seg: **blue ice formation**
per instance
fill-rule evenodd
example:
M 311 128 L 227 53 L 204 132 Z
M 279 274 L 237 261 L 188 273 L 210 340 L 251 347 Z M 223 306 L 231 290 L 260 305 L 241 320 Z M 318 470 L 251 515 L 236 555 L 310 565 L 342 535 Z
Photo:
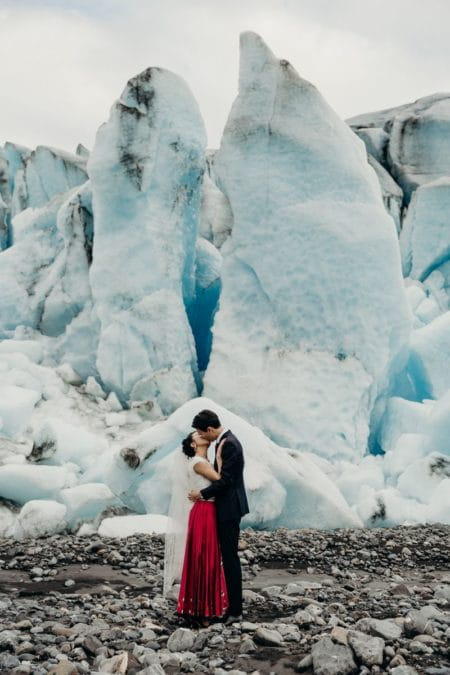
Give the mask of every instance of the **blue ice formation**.
M 196 394 L 198 374 L 194 342 L 187 314 L 195 296 L 195 252 L 201 181 L 204 168 L 205 132 L 198 106 L 184 81 L 176 75 L 158 68 L 149 68 L 128 82 L 120 98 L 112 107 L 109 120 L 99 128 L 88 166 L 92 187 L 95 231 L 90 279 L 93 299 L 101 327 L 97 355 L 97 367 L 104 384 L 123 399 L 152 399 L 165 415 Z
M 419 99 L 413 103 L 373 113 L 368 113 L 351 118 L 348 122 L 355 131 L 366 143 L 368 152 L 381 162 L 403 189 L 407 204 L 413 192 L 419 186 L 450 174 L 450 95 L 446 93 L 439 93 Z
M 234 219 L 232 233 L 223 246 L 222 294 L 213 329 L 212 355 L 205 378 L 205 393 L 255 423 L 280 444 L 305 449 L 326 457 L 341 455 L 355 459 L 366 452 L 369 423 L 377 398 L 386 390 L 392 365 L 407 342 L 410 329 L 410 316 L 403 287 L 398 242 L 394 224 L 383 207 L 378 181 L 367 163 L 365 147 L 331 109 L 313 86 L 301 78 L 289 63 L 276 58 L 257 34 L 242 34 L 239 94 L 233 105 L 213 167 L 220 187 L 229 201 Z
M 204 124 L 190 90 L 177 75 L 152 67 L 130 80 L 98 134 L 92 154 L 80 144 L 74 154 L 42 146 L 33 150 L 8 141 L 0 151 L 0 496 L 24 505 L 18 516 L 0 503 L 0 533 L 19 537 L 55 532 L 99 516 L 103 508 L 122 503 L 140 512 L 164 512 L 168 497 L 166 476 L 178 445 L 199 405 L 213 406 L 243 439 L 248 455 L 247 477 L 252 511 L 247 524 L 260 527 L 311 525 L 321 527 L 450 521 L 450 462 L 448 455 L 450 368 L 450 94 L 436 94 L 398 108 L 360 115 L 344 125 L 312 85 L 301 78 L 288 62 L 278 60 L 255 33 L 242 35 L 239 94 L 232 108 L 219 151 L 205 150 Z M 121 453 L 137 446 L 139 470 L 127 465 Z M 212 399 L 195 399 L 203 390 Z

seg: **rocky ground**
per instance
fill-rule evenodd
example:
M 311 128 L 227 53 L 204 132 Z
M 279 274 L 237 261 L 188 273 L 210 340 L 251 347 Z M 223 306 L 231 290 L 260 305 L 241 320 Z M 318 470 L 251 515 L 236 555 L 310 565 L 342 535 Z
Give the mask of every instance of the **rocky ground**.
M 379 674 L 410 675 L 417 672 L 433 675 L 450 674 L 450 526 L 432 526 L 369 530 L 242 532 L 241 553 L 244 572 L 245 620 L 228 628 L 219 623 L 198 631 L 182 628 L 176 623 L 174 599 L 165 599 L 161 596 L 163 544 L 162 537 L 135 536 L 123 540 L 60 536 L 22 542 L 0 539 L 0 673 L 65 674 L 75 673 L 144 673 L 149 675 L 184 672 L 203 673 L 302 673 L 318 675 Z

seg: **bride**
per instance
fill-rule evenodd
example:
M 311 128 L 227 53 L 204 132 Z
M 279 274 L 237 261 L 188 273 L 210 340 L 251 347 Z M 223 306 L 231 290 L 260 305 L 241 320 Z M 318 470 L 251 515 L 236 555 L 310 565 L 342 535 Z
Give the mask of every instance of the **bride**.
M 169 524 L 165 542 L 164 592 L 165 596 L 174 582 L 181 577 L 181 582 L 176 612 L 181 616 L 189 620 L 207 626 L 212 618 L 223 616 L 228 607 L 228 598 L 219 545 L 216 520 L 216 506 L 214 500 L 200 500 L 191 505 L 187 496 L 190 490 L 201 490 L 220 478 L 221 460 L 221 446 L 217 452 L 218 474 L 207 460 L 208 441 L 200 437 L 197 432 L 192 432 L 182 441 L 182 451 L 176 456 L 173 474 L 173 486 L 169 516 Z

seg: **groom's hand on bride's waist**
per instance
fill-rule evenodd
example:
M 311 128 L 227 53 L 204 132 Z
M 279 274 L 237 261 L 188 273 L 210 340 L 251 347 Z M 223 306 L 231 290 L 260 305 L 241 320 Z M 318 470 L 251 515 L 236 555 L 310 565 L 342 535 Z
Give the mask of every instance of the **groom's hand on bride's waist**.
M 202 499 L 202 496 L 200 492 L 195 490 L 191 490 L 188 495 L 189 500 L 193 502 L 194 502 L 198 501 Z

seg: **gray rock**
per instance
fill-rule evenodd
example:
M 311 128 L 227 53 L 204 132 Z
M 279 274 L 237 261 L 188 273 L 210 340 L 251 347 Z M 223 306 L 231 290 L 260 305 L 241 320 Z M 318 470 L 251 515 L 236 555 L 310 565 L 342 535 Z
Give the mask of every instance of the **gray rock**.
M 269 597 L 276 597 L 281 595 L 282 593 L 282 588 L 279 586 L 274 586 L 271 586 L 263 588 L 261 592 L 264 596 Z
M 343 645 L 336 644 L 328 637 L 324 637 L 314 644 L 311 652 L 312 656 L 313 666 L 315 675 L 350 675 L 358 671 L 351 649 Z
M 244 654 L 251 653 L 255 651 L 256 650 L 256 646 L 254 642 L 251 638 L 244 638 L 241 643 L 239 647 L 239 653 Z
M 405 633 L 410 636 L 417 634 L 430 633 L 432 632 L 432 620 L 445 621 L 445 614 L 432 605 L 427 605 L 418 610 L 411 610 L 405 618 L 404 627 Z
M 402 654 L 401 653 L 397 653 L 392 659 L 389 664 L 390 668 L 393 668 L 400 665 L 406 665 L 406 661 Z
M 254 641 L 260 645 L 269 646 L 281 646 L 283 643 L 283 639 L 281 635 L 278 631 L 269 629 L 261 626 L 254 632 Z
M 410 596 L 411 592 L 407 585 L 403 583 L 399 583 L 392 587 L 390 591 L 393 595 L 397 595 Z
M 167 648 L 172 652 L 178 652 L 187 651 L 191 650 L 194 645 L 195 639 L 195 634 L 192 630 L 183 628 L 179 628 L 171 634 L 167 643 Z
M 116 655 L 109 659 L 105 659 L 102 657 L 97 657 L 95 664 L 98 670 L 105 673 L 114 673 L 114 675 L 124 675 L 127 671 L 129 658 L 128 653 L 124 651 Z
M 375 619 L 370 617 L 360 619 L 356 624 L 356 628 L 362 632 L 382 638 L 386 640 L 395 640 L 399 639 L 403 632 L 401 627 L 393 621 L 389 619 Z
M 371 637 L 358 631 L 349 631 L 347 637 L 349 644 L 353 650 L 358 661 L 367 666 L 382 665 L 384 648 L 385 644 L 383 639 L 379 637 Z
M 152 664 L 148 666 L 145 669 L 138 671 L 137 675 L 165 675 L 165 672 L 160 664 Z
M 224 644 L 224 638 L 220 635 L 217 634 L 212 636 L 209 640 L 208 644 L 212 647 L 216 647 L 221 646 Z
M 64 660 L 49 669 L 48 675 L 77 675 L 78 671 L 77 667 L 74 664 L 67 660 Z
M 348 645 L 348 630 L 340 626 L 334 626 L 331 632 L 330 636 L 333 641 L 343 645 Z
M 199 631 L 195 639 L 194 645 L 193 645 L 192 649 L 194 652 L 201 651 L 203 650 L 207 643 L 209 638 L 209 633 L 205 631 Z
M 198 663 L 197 656 L 193 652 L 187 651 L 180 654 L 181 659 L 180 666 L 183 672 L 189 671 L 191 672 L 195 670 Z
M 450 603 L 450 584 L 439 584 L 435 587 L 434 594 L 436 598 L 445 600 Z
M 8 673 L 12 669 L 20 666 L 20 660 L 15 655 L 11 654 L 0 654 L 0 672 Z
M 243 599 L 247 605 L 247 603 L 251 604 L 260 601 L 260 602 L 265 600 L 264 596 L 253 591 L 249 589 L 244 589 L 243 592 Z
M 21 655 L 31 651 L 34 651 L 34 647 L 32 643 L 28 641 L 27 641 L 20 643 L 16 648 L 15 653 L 16 651 L 16 655 Z
M 307 626 L 314 622 L 314 618 L 313 617 L 308 611 L 304 610 L 300 610 L 295 614 L 294 618 L 294 622 L 299 626 L 304 627 L 302 626 Z
M 11 651 L 15 651 L 15 646 L 18 640 L 18 635 L 17 631 L 5 630 L 0 633 L 0 651 L 10 650 Z
M 299 581 L 301 582 L 289 583 L 284 590 L 284 595 L 304 595 L 306 591 L 311 590 L 322 589 L 322 584 L 317 582 L 309 581 Z
M 416 669 L 410 666 L 406 665 L 401 665 L 397 666 L 391 670 L 391 675 L 418 675 Z
M 306 670 L 308 670 L 312 667 L 313 663 L 312 655 L 308 653 L 297 665 L 297 670 L 298 672 L 302 672 Z
M 412 640 L 409 644 L 409 649 L 411 653 L 420 654 L 431 654 L 433 653 L 433 649 L 422 642 L 414 640 Z

